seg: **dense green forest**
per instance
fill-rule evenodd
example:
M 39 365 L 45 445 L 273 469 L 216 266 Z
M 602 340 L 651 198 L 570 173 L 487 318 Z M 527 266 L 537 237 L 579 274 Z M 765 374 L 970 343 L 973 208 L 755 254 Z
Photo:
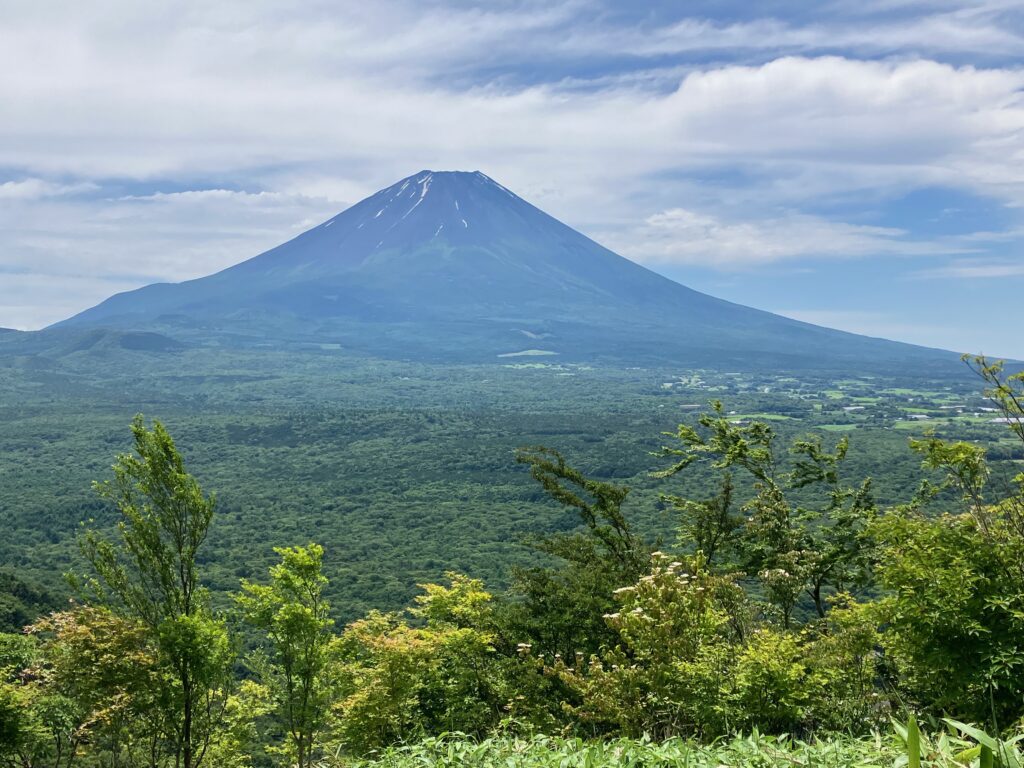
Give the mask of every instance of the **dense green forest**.
M 673 427 L 621 448 L 643 449 L 623 470 L 617 455 L 606 455 L 602 474 L 577 469 L 573 433 L 553 435 L 499 459 L 511 476 L 528 475 L 534 496 L 548 499 L 549 523 L 522 526 L 521 558 L 507 559 L 494 582 L 453 564 L 440 579 L 421 582 L 405 606 L 392 608 L 393 592 L 355 617 L 334 608 L 335 584 L 350 575 L 324 547 L 285 528 L 248 531 L 272 549 L 269 562 L 238 569 L 230 586 L 222 538 L 242 530 L 218 523 L 231 514 L 194 474 L 163 422 L 132 421 L 133 450 L 118 455 L 112 471 L 96 471 L 95 514 L 77 535 L 78 558 L 67 557 L 70 603 L 55 604 L 16 569 L 6 582 L 9 621 L 36 614 L 26 630 L 0 635 L 0 761 L 13 766 L 146 766 L 345 765 L 365 760 L 386 765 L 585 765 L 878 764 L 903 754 L 909 765 L 1020 765 L 1012 736 L 1024 715 L 1024 609 L 1024 476 L 1018 465 L 1024 440 L 1024 377 L 974 358 L 994 413 L 968 404 L 965 391 L 923 392 L 849 384 L 824 397 L 848 403 L 837 409 L 793 396 L 791 410 L 805 409 L 803 429 L 793 429 L 794 415 L 768 411 L 763 383 L 732 394 L 716 383 L 709 409 L 676 408 Z M 914 471 L 897 495 L 869 477 L 852 446 L 873 428 L 901 439 Z M 948 439 L 942 432 L 987 429 L 996 413 L 1004 440 Z M 864 415 L 857 397 L 881 410 L 909 397 L 901 413 Z M 742 412 L 722 403 L 729 394 L 744 399 Z M 633 490 L 622 481 L 643 472 L 645 484 Z M 390 469 L 386 450 L 378 455 L 383 478 Z M 411 525 L 403 533 L 413 541 L 424 536 Z
M 0 569 L 34 588 L 63 598 L 62 574 L 75 565 L 77 528 L 84 519 L 112 527 L 117 512 L 90 492 L 89 482 L 107 473 L 112 455 L 123 448 L 126 426 L 137 411 L 160 417 L 180 444 L 191 470 L 205 486 L 218 489 L 219 507 L 208 545 L 200 554 L 207 582 L 218 602 L 237 587 L 238 578 L 259 578 L 275 560 L 275 544 L 315 540 L 324 544 L 330 596 L 338 621 L 347 622 L 374 608 L 396 611 L 413 599 L 419 583 L 439 581 L 448 569 L 471 574 L 499 591 L 509 585 L 513 568 L 543 561 L 523 538 L 572 528 L 578 521 L 552 503 L 514 460 L 517 446 L 555 445 L 588 475 L 629 485 L 628 514 L 652 536 L 674 537 L 674 516 L 661 493 L 701 494 L 716 478 L 702 465 L 667 481 L 654 478 L 662 433 L 688 421 L 714 397 L 725 402 L 733 420 L 769 420 L 784 442 L 809 433 L 852 437 L 843 472 L 849 478 L 873 477 L 875 498 L 884 505 L 908 501 L 918 481 L 918 460 L 907 448 L 907 438 L 933 428 L 943 437 L 985 444 L 997 473 L 1024 453 L 993 419 L 972 375 L 929 379 L 914 371 L 853 377 L 847 372 L 799 374 L 617 368 L 540 362 L 454 367 L 364 359 L 330 351 L 187 350 L 163 354 L 92 348 L 56 357 L 0 358 L 0 509 L 8 534 L 0 539 Z

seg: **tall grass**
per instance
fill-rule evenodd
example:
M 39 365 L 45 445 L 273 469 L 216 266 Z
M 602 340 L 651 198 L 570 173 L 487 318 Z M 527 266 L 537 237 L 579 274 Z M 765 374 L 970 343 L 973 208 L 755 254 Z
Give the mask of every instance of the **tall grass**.
M 911 716 L 906 725 L 894 722 L 894 728 L 904 747 L 904 754 L 897 762 L 895 767 L 920 768 L 923 764 L 940 768 L 1022 768 L 1022 756 L 1017 746 L 1024 737 L 1023 733 L 1009 739 L 995 738 L 977 727 L 949 719 L 943 720 L 944 728 L 940 728 L 930 738 L 921 732 L 915 718 Z
M 591 741 L 540 736 L 529 738 L 499 737 L 477 741 L 448 737 L 428 739 L 413 745 L 392 748 L 371 759 L 339 764 L 360 768 L 427 768 L 431 766 L 465 766 L 469 768 L 649 768 L 660 766 L 681 766 L 685 768 L 753 768 L 775 766 L 818 768 L 838 767 L 869 768 L 892 766 L 902 752 L 892 739 L 857 740 L 847 739 L 810 743 L 786 737 L 771 737 L 755 733 L 707 745 L 675 739 L 657 743 L 644 740 L 619 739 L 607 741 Z
M 325 764 L 323 768 L 428 768 L 445 766 L 477 768 L 737 768 L 1024 768 L 1018 746 L 1024 735 L 1005 740 L 993 737 L 972 726 L 949 720 L 932 734 L 923 733 L 912 716 L 906 724 L 894 723 L 894 733 L 863 738 L 839 737 L 808 742 L 786 736 L 778 737 L 754 733 L 706 744 L 676 738 L 658 743 L 647 740 L 620 739 L 601 741 L 546 736 L 520 737 L 503 736 L 474 741 L 457 735 L 428 738 L 415 744 L 393 747 L 365 759 L 338 759 Z

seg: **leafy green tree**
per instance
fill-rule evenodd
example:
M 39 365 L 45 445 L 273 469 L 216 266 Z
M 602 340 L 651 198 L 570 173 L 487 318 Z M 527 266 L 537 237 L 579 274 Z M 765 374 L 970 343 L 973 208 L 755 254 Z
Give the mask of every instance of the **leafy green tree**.
M 994 716 L 1001 727 L 1024 715 L 1024 598 L 1016 571 L 1019 552 L 985 535 L 969 514 L 929 517 L 914 509 L 903 509 L 880 516 L 870 525 L 870 534 L 877 543 L 879 581 L 885 592 L 873 609 L 878 621 L 885 629 L 880 638 L 906 696 L 926 710 L 976 722 L 990 722 Z
M 346 627 L 338 647 L 340 696 L 336 707 L 338 735 L 343 745 L 351 751 L 362 753 L 420 735 L 456 731 L 482 737 L 499 722 L 511 697 L 521 691 L 514 689 L 508 676 L 508 660 L 496 652 L 491 607 L 492 598 L 480 581 L 449 572 L 450 585 L 421 585 L 425 592 L 416 598 L 416 605 L 409 613 L 415 625 L 401 615 L 374 612 Z
M 965 441 L 948 442 L 932 434 L 910 444 L 921 455 L 923 468 L 941 473 L 938 485 L 925 480 L 914 503 L 879 516 L 869 527 L 875 544 L 880 583 L 887 591 L 874 609 L 886 628 L 881 639 L 899 672 L 899 683 L 923 708 L 977 721 L 990 720 L 995 729 L 1024 715 L 1024 688 L 1020 681 L 1024 666 L 1024 520 L 1024 474 L 1015 477 L 1016 488 L 994 493 L 985 448 Z M 988 385 L 986 393 L 999 408 L 1009 429 L 1024 442 L 1024 373 L 1005 376 L 1002 362 L 991 363 L 983 357 L 964 357 Z M 962 512 L 927 516 L 923 511 L 946 487 L 958 492 Z
M 678 533 L 678 544 L 685 549 L 704 554 L 708 567 L 719 565 L 722 561 L 729 562 L 734 554 L 746 519 L 735 504 L 733 477 L 731 472 L 723 472 L 719 493 L 706 500 L 694 500 L 671 494 L 662 494 L 661 499 L 673 506 L 679 516 Z M 663 473 L 655 473 L 655 476 L 670 476 Z
M 931 435 L 920 441 L 912 441 L 911 446 L 924 456 L 923 467 L 944 472 L 943 486 L 953 487 L 959 492 L 966 509 L 986 537 L 1024 542 L 1024 471 L 1013 478 L 1013 486 L 998 489 L 994 499 L 991 487 L 991 474 L 985 448 L 968 442 L 947 442 Z M 963 359 L 968 365 L 986 384 L 985 394 L 996 407 L 1008 429 L 1024 444 L 1024 371 L 1007 375 L 1003 361 L 990 362 L 983 356 L 965 355 Z M 1024 583 L 1024 561 L 1020 567 L 1021 578 Z
M 600 653 L 570 661 L 557 660 L 553 670 L 582 701 L 572 709 L 575 717 L 602 730 L 614 730 L 633 736 L 649 734 L 659 739 L 677 735 L 717 735 L 729 730 L 730 713 L 722 694 L 734 672 L 740 641 L 735 619 L 743 613 L 744 592 L 731 579 L 709 573 L 700 554 L 685 563 L 659 552 L 654 554 L 651 572 L 630 585 L 616 589 L 617 608 L 602 617 L 616 636 L 615 644 Z
M 322 595 L 329 582 L 322 572 L 323 548 L 316 543 L 303 547 L 275 548 L 282 561 L 270 568 L 270 584 L 265 586 L 243 581 L 242 592 L 235 597 L 249 622 L 266 633 L 271 646 L 270 663 L 255 665 L 277 696 L 290 747 L 289 756 L 299 768 L 307 768 L 315 763 L 319 756 L 320 737 L 327 722 L 332 691 L 331 648 L 335 640 L 329 604 Z
M 482 581 L 454 572 L 446 572 L 447 584 L 420 584 L 423 594 L 415 596 L 415 605 L 408 611 L 414 621 L 424 623 L 427 631 L 438 640 L 438 655 L 420 699 L 427 730 L 433 732 L 456 730 L 481 737 L 500 720 L 511 697 L 521 692 L 509 684 L 506 660 L 497 647 L 501 642 L 493 609 L 493 596 L 486 590 Z
M 207 536 L 215 507 L 215 498 L 204 495 L 197 481 L 187 471 L 172 438 L 159 421 L 148 430 L 141 415 L 132 422 L 135 454 L 118 455 L 112 481 L 95 484 L 99 495 L 114 501 L 121 516 L 118 525 L 119 541 L 110 541 L 94 528 L 86 531 L 81 548 L 94 573 L 79 586 L 92 598 L 123 618 L 143 625 L 159 661 L 159 674 L 155 676 L 151 693 L 156 710 L 162 715 L 157 731 L 177 768 L 195 768 L 203 763 L 222 718 L 232 682 L 233 645 L 224 621 L 212 611 L 208 592 L 201 584 L 196 558 Z
M 62 756 L 70 763 L 79 751 L 99 762 L 108 761 L 113 765 L 141 760 L 153 765 L 162 758 L 164 751 L 159 735 L 164 719 L 159 700 L 154 697 L 160 673 L 159 663 L 147 629 L 141 622 L 122 617 L 103 607 L 78 606 L 71 610 L 51 614 L 30 627 L 32 636 L 40 640 L 36 661 L 28 671 L 35 706 L 46 729 L 58 765 Z
M 19 679 L 24 670 L 32 664 L 36 656 L 36 648 L 30 637 L 5 633 L 0 635 L 0 766 L 18 766 L 31 765 L 34 758 L 45 750 L 47 732 L 33 706 L 32 693 Z
M 734 715 L 731 727 L 744 730 L 755 728 L 764 732 L 779 733 L 799 731 L 807 721 L 815 701 L 823 695 L 826 678 L 809 664 L 806 652 L 795 633 L 782 632 L 770 627 L 764 627 L 751 634 L 748 643 L 739 654 L 736 664 L 732 690 L 727 692 Z
M 211 742 L 207 756 L 208 764 L 217 768 L 250 768 L 253 764 L 253 756 L 262 752 L 265 747 L 261 742 L 261 734 L 255 725 L 259 720 L 273 711 L 274 705 L 272 693 L 267 687 L 252 680 L 242 680 L 226 700 L 222 720 Z
M 558 653 L 571 658 L 576 652 L 593 653 L 615 638 L 600 616 L 613 608 L 612 590 L 633 583 L 649 568 L 650 545 L 634 532 L 622 509 L 630 489 L 589 478 L 566 462 L 562 455 L 551 449 L 542 447 L 518 452 L 517 461 L 528 466 L 533 477 L 551 498 L 576 512 L 583 530 L 553 535 L 530 542 L 538 551 L 556 559 L 559 565 L 516 570 L 512 589 L 521 599 L 509 609 L 510 634 L 521 634 L 531 641 L 535 653 Z
M 438 639 L 424 629 L 411 627 L 397 615 L 371 611 L 367 616 L 346 626 L 339 645 L 339 700 L 334 707 L 338 738 L 346 749 L 360 754 L 400 741 L 406 741 L 425 730 L 419 702 L 431 670 L 437 663 Z
M 890 701 L 891 691 L 881 683 L 887 672 L 885 660 L 881 651 L 881 633 L 872 601 L 857 602 L 848 594 L 833 596 L 826 619 L 811 632 L 800 632 L 805 651 L 805 662 L 817 676 L 818 690 L 807 709 L 805 728 L 834 733 L 873 729 L 879 730 L 886 724 L 891 705 Z
M 139 629 L 101 609 L 80 607 L 70 611 L 54 613 L 28 628 L 30 635 L 0 636 L 0 751 L 0 765 L 67 767 L 83 759 L 96 764 L 120 765 L 124 760 L 139 755 L 132 750 L 135 734 L 147 732 L 138 725 L 154 711 L 153 703 L 136 694 L 145 690 L 144 678 L 151 667 Z
M 0 679 L 6 679 L 14 676 L 31 665 L 38 656 L 38 649 L 37 644 L 32 636 L 24 634 L 0 633 Z
M 867 559 L 862 547 L 862 528 L 873 505 L 870 480 L 852 488 L 842 483 L 839 470 L 847 455 L 848 441 L 844 436 L 830 453 L 817 435 L 795 441 L 791 447 L 791 469 L 783 466 L 778 453 L 775 431 L 765 423 L 734 424 L 725 413 L 721 401 L 713 401 L 711 412 L 700 415 L 697 428 L 682 423 L 673 435 L 682 446 L 665 446 L 659 454 L 674 459 L 671 465 L 654 476 L 670 479 L 697 462 L 707 462 L 724 476 L 719 496 L 709 501 L 694 501 L 677 496 L 666 496 L 682 516 L 681 531 L 696 552 L 708 547 L 715 556 L 726 545 L 741 550 L 738 558 L 745 571 L 760 578 L 771 603 L 779 610 L 787 628 L 801 594 L 809 596 L 819 617 L 826 615 L 826 590 L 842 591 L 865 582 Z M 741 506 L 743 516 L 732 512 L 734 493 L 732 471 L 742 470 L 753 483 L 754 494 Z M 806 498 L 811 490 L 818 490 L 818 502 L 810 507 L 790 499 L 791 493 Z
M 972 370 L 983 379 L 987 386 L 985 394 L 999 409 L 1008 426 L 1020 440 L 1024 443 L 1024 370 L 1011 374 L 1005 373 L 1005 363 L 1001 361 L 990 361 L 984 356 L 963 355 L 963 359 Z
M 45 729 L 37 719 L 24 689 L 8 681 L 0 681 L 0 766 L 15 768 L 33 765 L 34 759 L 38 754 L 45 739 Z

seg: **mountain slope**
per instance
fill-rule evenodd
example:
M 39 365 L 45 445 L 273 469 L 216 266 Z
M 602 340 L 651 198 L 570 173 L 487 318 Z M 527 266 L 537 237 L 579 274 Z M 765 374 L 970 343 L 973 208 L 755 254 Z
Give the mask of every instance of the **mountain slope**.
M 537 209 L 482 173 L 423 171 L 381 191 L 288 242 L 214 275 L 178 284 L 157 284 L 118 295 L 58 325 L 78 327 L 107 326 L 205 336 L 220 334 L 240 344 L 269 344 L 311 340 L 335 343 L 370 353 L 427 359 L 494 360 L 497 355 L 556 354 L 567 360 L 607 359 L 726 365 L 770 365 L 781 367 L 897 360 L 949 360 L 946 353 L 829 330 L 716 299 L 682 286 L 621 257 Z

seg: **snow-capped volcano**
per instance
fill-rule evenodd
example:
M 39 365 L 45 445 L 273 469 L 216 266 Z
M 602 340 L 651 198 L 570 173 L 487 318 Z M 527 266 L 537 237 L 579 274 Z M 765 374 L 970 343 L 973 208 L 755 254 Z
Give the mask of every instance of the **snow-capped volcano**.
M 483 173 L 422 171 L 382 190 L 284 244 L 214 275 L 178 284 L 158 284 L 117 295 L 61 324 L 228 335 L 239 343 L 321 339 L 374 354 L 483 360 L 523 352 L 557 354 L 562 359 L 607 358 L 737 366 L 771 362 L 784 366 L 828 365 L 830 361 L 932 358 L 943 353 L 825 329 L 716 299 L 681 285 L 621 257 L 541 211 Z

